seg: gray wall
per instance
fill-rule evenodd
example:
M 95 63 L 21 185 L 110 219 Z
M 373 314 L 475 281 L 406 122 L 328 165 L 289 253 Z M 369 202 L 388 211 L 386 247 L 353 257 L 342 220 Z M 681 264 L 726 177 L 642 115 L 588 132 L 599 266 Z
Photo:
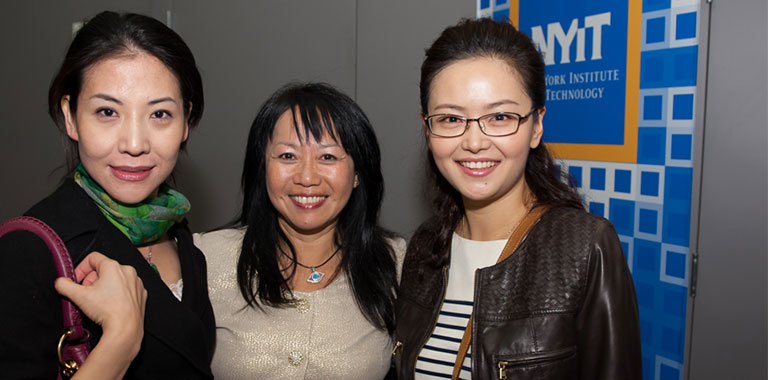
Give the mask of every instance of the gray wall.
M 699 256 L 697 296 L 694 301 L 690 339 L 689 379 L 767 379 L 768 375 L 766 364 L 768 357 L 768 296 L 766 240 L 768 235 L 768 113 L 768 8 L 765 1 L 741 0 L 713 0 L 711 8 L 702 0 L 702 24 L 706 25 L 706 17 L 710 14 L 709 33 L 709 53 L 703 43 L 701 64 L 708 64 L 708 71 L 699 76 L 700 80 L 708 75 L 706 96 L 699 96 L 698 126 L 697 147 L 700 164 L 698 169 L 700 191 L 694 202 L 694 209 L 700 204 L 698 229 L 694 228 Z
M 422 145 L 418 101 L 418 71 L 424 50 L 444 27 L 463 17 L 474 17 L 475 1 L 453 0 L 375 1 L 371 0 L 263 1 L 232 0 L 215 2 L 199 0 L 171 1 L 92 1 L 66 2 L 49 0 L 33 2 L 2 2 L 0 9 L 3 57 L 0 61 L 0 79 L 5 91 L 0 104 L 0 170 L 3 174 L 0 193 L 0 221 L 21 213 L 56 187 L 64 172 L 53 170 L 63 163 L 61 138 L 47 115 L 47 87 L 70 40 L 71 23 L 88 17 L 103 9 L 125 10 L 146 13 L 165 21 L 167 9 L 172 9 L 171 24 L 185 39 L 195 54 L 204 79 L 206 95 L 206 110 L 201 124 L 190 136 L 187 154 L 182 156 L 175 174 L 178 187 L 192 200 L 193 208 L 190 217 L 193 230 L 209 229 L 229 221 L 239 209 L 239 180 L 248 128 L 260 104 L 279 86 L 289 81 L 325 81 L 335 85 L 355 98 L 370 117 L 377 131 L 382 149 L 386 191 L 381 221 L 385 226 L 408 236 L 427 212 L 420 195 Z
M 386 1 L 360 0 L 358 5 L 357 84 L 357 100 L 373 122 L 382 148 L 382 167 L 386 182 L 385 202 L 382 211 L 382 224 L 405 235 L 410 235 L 427 213 L 429 206 L 422 196 L 423 161 L 425 147 L 420 116 L 419 93 L 419 73 L 425 50 L 446 26 L 455 24 L 460 17 L 475 17 L 475 0 L 396 0 Z

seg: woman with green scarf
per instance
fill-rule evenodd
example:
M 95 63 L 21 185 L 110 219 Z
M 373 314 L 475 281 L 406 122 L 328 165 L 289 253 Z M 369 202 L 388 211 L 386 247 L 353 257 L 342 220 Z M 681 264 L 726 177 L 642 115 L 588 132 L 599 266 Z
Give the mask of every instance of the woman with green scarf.
M 61 307 L 57 291 L 76 302 L 88 318 L 83 323 L 91 333 L 92 353 L 74 377 L 87 378 L 212 378 L 210 366 L 215 338 L 213 313 L 207 292 L 205 260 L 194 244 L 184 218 L 191 205 L 184 196 L 166 184 L 191 129 L 199 123 L 203 109 L 202 83 L 193 55 L 180 36 L 157 20 L 141 15 L 104 12 L 94 17 L 77 33 L 49 90 L 49 111 L 56 124 L 69 138 L 68 161 L 69 175 L 55 192 L 25 213 L 45 221 L 63 238 L 85 287 L 63 279 L 57 280 L 54 266 L 46 247 L 29 232 L 13 232 L 0 239 L 0 288 L 6 293 L 0 300 L 0 324 L 5 328 L 0 337 L 0 372 L 3 379 L 57 377 L 56 343 L 61 333 Z

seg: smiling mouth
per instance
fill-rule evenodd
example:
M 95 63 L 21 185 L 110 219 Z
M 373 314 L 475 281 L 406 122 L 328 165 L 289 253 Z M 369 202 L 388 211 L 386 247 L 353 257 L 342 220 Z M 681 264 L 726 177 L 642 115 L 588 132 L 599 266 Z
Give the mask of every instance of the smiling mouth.
M 458 163 L 462 166 L 471 169 L 486 169 L 495 166 L 500 162 L 496 161 L 459 161 Z
M 111 166 L 112 172 L 118 179 L 126 181 L 140 181 L 145 179 L 149 176 L 153 169 L 153 167 L 147 166 L 138 167 L 126 166 Z
M 329 197 L 327 196 L 290 196 L 291 199 L 295 202 L 302 205 L 310 205 L 319 203 L 323 201 Z

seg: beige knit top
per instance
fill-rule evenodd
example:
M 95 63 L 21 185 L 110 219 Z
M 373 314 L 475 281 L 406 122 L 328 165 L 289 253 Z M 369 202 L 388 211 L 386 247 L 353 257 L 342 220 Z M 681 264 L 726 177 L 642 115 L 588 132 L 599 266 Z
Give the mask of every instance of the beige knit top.
M 346 276 L 342 273 L 327 287 L 311 292 L 294 292 L 294 296 L 301 300 L 296 307 L 284 308 L 267 307 L 264 312 L 257 309 L 247 308 L 238 288 L 236 277 L 236 266 L 245 229 L 229 229 L 194 235 L 194 241 L 207 258 L 209 294 L 216 318 L 217 342 L 212 367 L 215 379 L 383 379 L 390 365 L 392 342 L 387 333 L 373 327 L 365 318 L 358 307 Z M 399 279 L 405 248 L 405 241 L 399 238 L 391 241 L 395 252 Z

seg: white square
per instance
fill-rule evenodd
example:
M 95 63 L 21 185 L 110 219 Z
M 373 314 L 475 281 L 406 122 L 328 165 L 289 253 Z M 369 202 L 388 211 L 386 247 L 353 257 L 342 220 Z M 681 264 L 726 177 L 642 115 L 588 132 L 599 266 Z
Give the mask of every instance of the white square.
M 665 163 L 666 166 L 687 167 L 693 167 L 693 163 L 694 129 L 693 127 L 667 127 Z M 672 141 L 674 135 L 691 135 L 691 150 L 690 155 L 691 159 L 672 159 Z
M 670 367 L 678 369 L 679 376 L 678 380 L 682 380 L 683 372 L 683 365 L 673 360 L 657 355 L 655 365 L 655 375 L 654 379 L 660 379 L 661 365 L 663 364 Z
M 661 250 L 660 281 L 678 285 L 688 288 L 690 272 L 690 251 L 688 247 L 662 243 Z M 670 276 L 666 274 L 667 256 L 668 251 L 685 255 L 685 265 L 684 278 L 674 277 L 676 276 Z
M 659 203 L 635 202 L 635 224 L 634 233 L 635 237 L 661 243 L 662 218 L 663 214 L 663 205 Z M 651 210 L 656 211 L 656 229 L 653 233 L 643 232 L 640 231 L 640 210 L 642 209 Z
M 668 116 L 669 103 L 668 99 L 669 97 L 667 88 L 659 88 L 655 89 L 641 89 L 639 92 L 639 118 L 638 123 L 640 127 L 665 127 Z M 661 120 L 645 119 L 645 100 L 647 96 L 662 96 L 661 105 L 662 109 L 660 114 Z
M 641 51 L 649 51 L 669 48 L 670 36 L 670 9 L 664 9 L 662 10 L 647 12 L 642 14 Z M 664 18 L 664 37 L 663 41 L 650 43 L 646 43 L 647 39 L 647 21 L 651 19 L 657 19 L 659 18 Z
M 698 4 L 692 6 L 676 7 L 670 9 L 669 22 L 670 27 L 669 32 L 669 47 L 674 48 L 698 45 L 698 41 L 700 22 L 700 13 Z M 680 14 L 691 13 L 696 12 L 696 21 L 694 37 L 680 39 L 676 39 L 677 29 L 677 16 Z
M 661 165 L 645 165 L 637 164 L 638 180 L 636 184 L 635 184 L 638 202 L 653 203 L 662 204 L 664 197 L 664 183 L 665 167 Z M 642 186 L 642 172 L 652 172 L 657 173 L 659 177 L 658 192 L 656 196 L 642 194 L 641 190 Z
M 671 87 L 667 89 L 666 105 L 666 127 L 682 127 L 693 128 L 695 124 L 696 108 L 696 86 L 686 86 L 684 87 Z M 693 101 L 692 118 L 690 119 L 677 120 L 673 119 L 674 105 L 674 101 L 675 95 L 689 95 L 687 94 L 693 95 Z

